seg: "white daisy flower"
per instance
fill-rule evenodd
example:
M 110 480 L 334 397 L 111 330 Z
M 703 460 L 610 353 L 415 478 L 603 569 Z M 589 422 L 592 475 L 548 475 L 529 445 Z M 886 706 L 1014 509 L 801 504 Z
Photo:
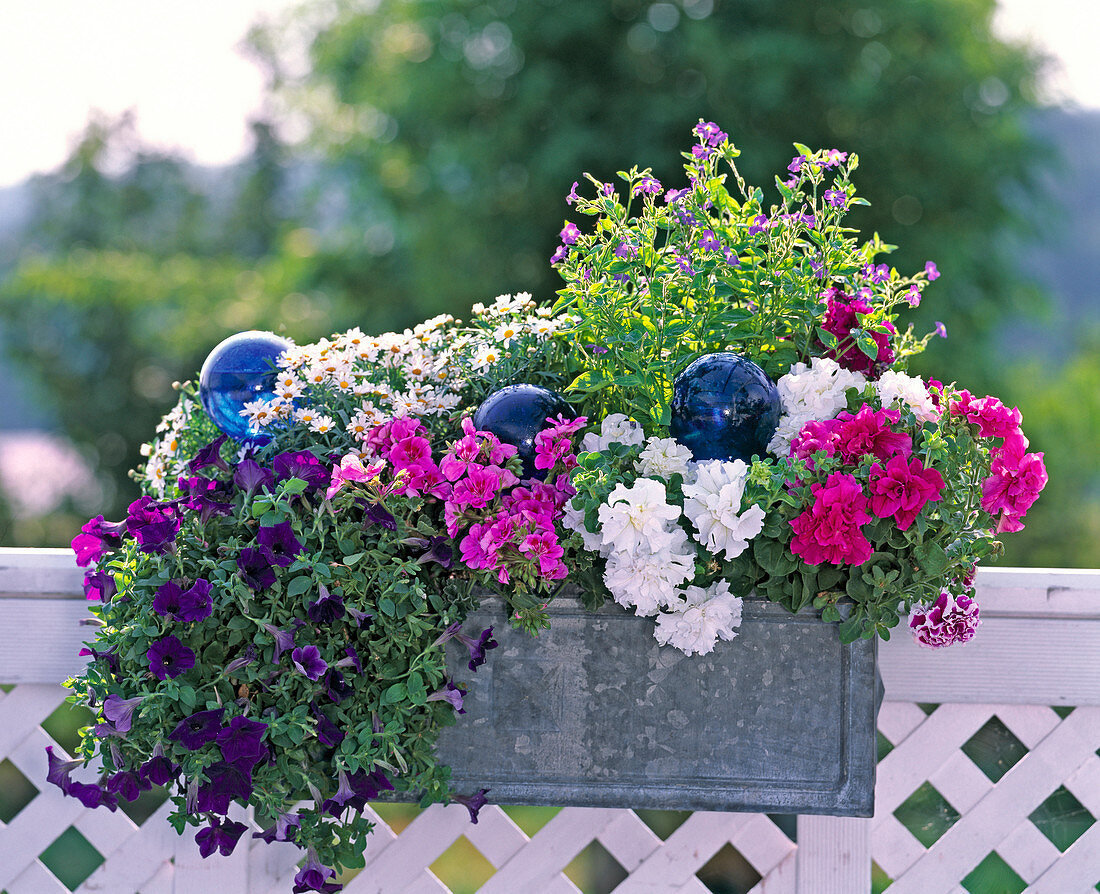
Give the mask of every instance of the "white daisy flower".
M 310 430 L 317 433 L 322 434 L 328 433 L 334 429 L 335 423 L 332 417 L 322 414 L 317 414 L 313 419 L 309 426 Z

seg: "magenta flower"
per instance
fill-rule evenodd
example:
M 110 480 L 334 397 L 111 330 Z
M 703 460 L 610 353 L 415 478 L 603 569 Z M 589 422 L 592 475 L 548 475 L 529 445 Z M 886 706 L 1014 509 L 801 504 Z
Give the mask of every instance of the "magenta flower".
M 925 272 L 927 277 L 930 282 L 938 279 L 941 275 L 934 261 L 927 261 L 925 267 Z
M 93 570 L 85 572 L 83 584 L 85 595 L 88 600 L 109 601 L 117 592 L 117 586 L 114 574 L 108 571 Z
M 146 653 L 151 672 L 157 677 L 162 680 L 176 677 L 195 666 L 195 654 L 174 636 L 169 635 L 154 642 Z
M 823 563 L 860 565 L 871 556 L 872 548 L 860 527 L 871 520 L 868 502 L 858 482 L 853 476 L 837 472 L 829 476 L 825 485 L 814 484 L 811 488 L 815 503 L 790 522 L 795 534 L 790 549 L 810 566 Z
M 873 339 L 878 349 L 877 358 L 873 359 L 867 356 L 850 337 L 851 330 L 864 327 L 856 314 L 870 314 L 874 309 L 866 300 L 845 294 L 837 288 L 830 288 L 823 293 L 826 300 L 826 313 L 821 325 L 822 329 L 836 336 L 839 346 L 845 348 L 838 354 L 836 348 L 827 348 L 824 355 L 836 360 L 843 367 L 872 377 L 876 368 L 881 369 L 889 366 L 895 361 L 895 355 L 890 343 L 890 335 L 896 332 L 892 324 L 886 321 L 881 324 L 888 332 L 868 331 L 868 335 Z M 874 275 L 880 275 L 872 265 L 868 265 Z
M 549 259 L 552 265 L 564 261 L 568 256 L 569 250 L 567 246 L 559 245 Z
M 172 741 L 178 742 L 190 751 L 195 751 L 216 739 L 221 727 L 221 719 L 225 709 L 218 708 L 197 712 L 180 721 L 167 738 Z
M 138 543 L 141 551 L 152 554 L 168 552 L 171 548 L 181 525 L 181 519 L 175 502 L 158 503 L 149 496 L 142 496 L 128 506 L 128 515 L 125 523 L 127 531 Z
M 576 203 L 580 198 L 577 192 L 577 189 L 579 185 L 579 181 L 574 181 L 570 191 L 566 198 L 567 204 L 572 205 Z
M 897 411 L 886 410 L 874 411 L 870 405 L 864 404 L 856 414 L 845 411 L 836 416 L 835 440 L 837 448 L 846 463 L 857 464 L 863 455 L 872 455 L 885 462 L 897 455 L 908 457 L 912 452 L 912 439 L 908 434 L 895 432 L 891 429 L 891 423 L 897 423 L 900 417 Z
M 935 468 L 925 468 L 920 459 L 913 457 L 908 463 L 905 457 L 900 455 L 892 458 L 885 465 L 877 464 L 871 468 L 869 478 L 872 511 L 879 518 L 894 517 L 899 530 L 906 531 L 912 524 L 927 502 L 939 500 L 945 483 L 941 475 Z
M 486 507 L 499 493 L 501 486 L 501 475 L 491 467 L 483 467 L 471 466 L 467 471 L 466 476 L 457 482 L 452 489 L 451 500 L 461 511 L 468 508 L 480 509 Z
M 358 455 L 350 452 L 344 456 L 338 465 L 333 468 L 330 484 L 326 492 L 326 499 L 331 499 L 345 484 L 368 482 L 378 477 L 385 465 L 380 461 L 372 464 L 368 467 L 364 467 Z
M 564 226 L 559 235 L 563 244 L 568 246 L 576 243 L 581 238 L 581 233 L 578 227 L 572 222 L 566 221 Z
M 844 162 L 848 158 L 848 153 L 840 151 L 836 149 L 825 150 L 825 158 L 822 165 L 827 168 L 835 167 Z
M 1018 408 L 1008 408 L 997 398 L 989 396 L 975 400 L 967 394 L 964 400 L 952 403 L 950 410 L 954 415 L 965 415 L 968 421 L 979 426 L 980 437 L 999 438 L 1007 438 L 1019 432 L 1022 419 L 1022 415 Z
M 103 515 L 97 515 L 82 526 L 81 533 L 77 534 L 70 543 L 75 553 L 78 565 L 84 567 L 96 561 L 109 551 L 120 546 L 122 542 L 122 536 L 126 530 L 125 522 L 111 523 L 105 521 Z
M 1048 476 L 1043 459 L 1044 453 L 1026 453 L 1028 442 L 1022 433 L 1018 432 L 1006 439 L 1002 447 L 994 450 L 990 476 L 983 483 L 982 508 L 997 519 L 996 533 L 1017 532 L 1024 527 L 1022 520 L 1047 483 Z
M 327 663 L 320 657 L 319 649 L 314 645 L 294 649 L 291 654 L 294 666 L 310 680 L 316 681 L 324 674 L 328 667 Z
M 909 625 L 915 639 L 920 645 L 930 648 L 942 648 L 958 643 L 965 643 L 972 639 L 980 623 L 978 603 L 967 595 L 953 596 L 944 590 L 931 606 L 915 606 L 910 614 Z

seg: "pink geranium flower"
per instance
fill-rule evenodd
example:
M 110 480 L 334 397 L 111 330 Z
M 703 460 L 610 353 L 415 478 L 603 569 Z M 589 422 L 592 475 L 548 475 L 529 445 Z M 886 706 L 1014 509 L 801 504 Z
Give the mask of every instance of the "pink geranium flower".
M 933 468 L 926 468 L 919 458 L 914 457 L 908 461 L 902 456 L 894 456 L 885 465 L 877 464 L 870 470 L 869 488 L 871 493 L 870 505 L 875 515 L 881 518 L 894 517 L 900 531 L 908 530 L 927 502 L 939 500 L 944 484 L 941 474 Z
M 815 484 L 810 488 L 815 498 L 814 504 L 790 522 L 795 534 L 791 546 L 792 552 L 802 557 L 807 564 L 815 565 L 823 563 L 860 565 L 870 557 L 873 549 L 859 526 L 871 521 L 868 502 L 859 483 L 853 476 L 837 472 L 830 475 L 825 485 Z
M 365 467 L 357 454 L 349 453 L 342 458 L 339 465 L 334 466 L 330 484 L 326 492 L 326 499 L 331 499 L 345 484 L 366 482 L 377 478 L 384 467 L 384 462 L 377 461 Z

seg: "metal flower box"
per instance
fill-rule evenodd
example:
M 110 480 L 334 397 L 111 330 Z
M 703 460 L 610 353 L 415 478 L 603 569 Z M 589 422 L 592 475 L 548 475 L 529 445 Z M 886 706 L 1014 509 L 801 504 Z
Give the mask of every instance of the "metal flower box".
M 841 645 L 836 624 L 822 622 L 811 609 L 792 615 L 774 603 L 753 597 L 745 600 L 740 635 L 704 656 L 688 656 L 653 640 L 653 623 L 610 604 L 594 615 L 568 595 L 550 604 L 551 628 L 535 638 L 509 628 L 500 601 L 489 600 L 469 618 L 464 631 L 472 635 L 492 623 L 499 645 L 474 675 L 465 666 L 467 651 L 455 643 L 449 656 L 454 675 L 469 686 L 463 717 L 442 732 L 438 749 L 441 760 L 452 767 L 455 789 L 465 792 L 488 786 L 493 801 L 503 803 L 872 816 L 876 760 L 876 715 L 881 696 L 875 640 Z

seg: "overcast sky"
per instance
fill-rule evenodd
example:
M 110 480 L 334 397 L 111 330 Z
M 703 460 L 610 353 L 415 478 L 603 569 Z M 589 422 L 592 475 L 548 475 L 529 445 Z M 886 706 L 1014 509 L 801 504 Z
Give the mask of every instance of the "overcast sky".
M 147 143 L 180 149 L 190 160 L 214 165 L 238 159 L 247 145 L 246 119 L 259 105 L 263 84 L 257 68 L 240 53 L 239 44 L 250 23 L 262 15 L 275 15 L 292 5 L 291 0 L 191 0 L 187 3 L 151 3 L 146 0 L 38 0 L 23 2 L 8 1 L 0 15 L 0 186 L 20 181 L 32 172 L 53 169 L 64 159 L 74 135 L 79 134 L 93 107 L 113 115 L 134 108 L 138 132 Z M 1003 0 L 997 24 L 1007 36 L 1026 36 L 1061 59 L 1061 69 L 1048 86 L 1051 96 L 1067 99 L 1084 108 L 1100 108 L 1100 5 L 1093 0 Z

